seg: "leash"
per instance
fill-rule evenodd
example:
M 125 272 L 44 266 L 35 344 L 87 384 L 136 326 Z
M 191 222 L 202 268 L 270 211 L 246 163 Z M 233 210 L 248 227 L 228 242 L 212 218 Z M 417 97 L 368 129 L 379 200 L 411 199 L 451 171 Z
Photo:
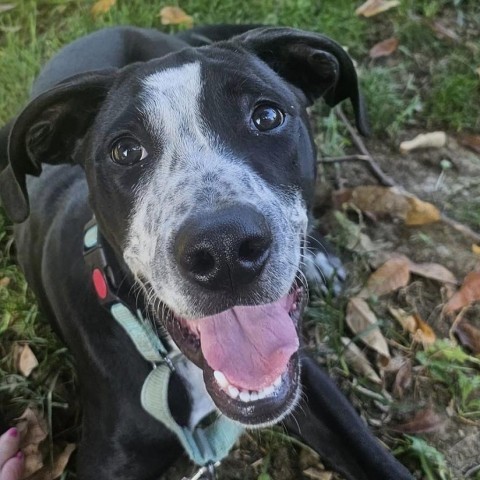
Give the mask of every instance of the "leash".
M 201 467 L 190 480 L 195 480 L 206 477 L 210 480 L 215 479 L 215 469 L 226 456 L 244 430 L 241 426 L 221 414 L 207 426 L 196 425 L 193 429 L 179 425 L 173 418 L 168 403 L 168 386 L 171 375 L 175 374 L 175 364 L 184 354 L 171 351 L 165 338 L 160 338 L 153 329 L 151 324 L 145 317 L 140 309 L 133 309 L 117 295 L 120 283 L 116 281 L 114 271 L 109 265 L 95 217 L 85 225 L 83 248 L 84 259 L 91 272 L 91 278 L 99 302 L 125 331 L 142 357 L 152 365 L 152 370 L 145 379 L 140 396 L 142 407 L 151 415 L 175 434 L 192 461 Z

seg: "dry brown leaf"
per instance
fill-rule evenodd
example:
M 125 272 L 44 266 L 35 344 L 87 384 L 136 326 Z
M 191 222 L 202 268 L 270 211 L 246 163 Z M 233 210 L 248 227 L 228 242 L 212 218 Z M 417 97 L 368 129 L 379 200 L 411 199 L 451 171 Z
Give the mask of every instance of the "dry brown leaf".
M 161 19 L 161 23 L 164 25 L 185 25 L 189 27 L 193 26 L 193 20 L 192 16 L 188 15 L 184 10 L 178 7 L 174 6 L 166 6 L 161 9 L 159 15 Z
M 434 344 L 436 340 L 436 335 L 432 328 L 417 314 L 415 314 L 414 317 L 417 324 L 417 330 L 413 333 L 412 337 L 413 341 L 417 342 L 422 344 L 425 349 Z
M 452 313 L 476 301 L 480 300 L 480 272 L 476 271 L 469 273 L 465 278 L 461 287 L 445 305 L 444 310 L 447 313 Z
M 433 204 L 423 201 L 412 195 L 406 196 L 409 206 L 405 219 L 405 224 L 409 226 L 415 226 L 424 225 L 437 222 L 441 219 L 441 213 Z
M 458 339 L 461 345 L 467 348 L 475 355 L 480 355 L 480 329 L 466 321 L 462 320 L 453 326 L 452 330 Z
M 437 35 L 438 38 L 444 38 L 457 42 L 460 40 L 458 34 L 457 36 L 456 32 L 449 28 L 444 26 L 443 24 L 437 21 L 432 24 L 432 28 Z
M 446 145 L 447 137 L 444 131 L 437 131 L 417 135 L 413 140 L 405 141 L 400 144 L 400 153 L 407 153 L 413 150 L 421 148 L 440 148 Z
M 0 13 L 6 12 L 15 8 L 17 6 L 14 4 L 9 4 L 4 3 L 0 4 Z
M 53 465 L 45 465 L 40 469 L 33 474 L 24 479 L 26 480 L 54 480 L 60 477 L 63 473 L 68 463 L 70 457 L 77 445 L 69 443 L 59 452 L 54 454 L 53 461 Z
M 356 9 L 355 13 L 358 15 L 361 15 L 368 18 L 379 14 L 397 6 L 400 5 L 400 1 L 396 0 L 387 1 L 383 0 L 367 0 L 366 2 Z
M 368 186 L 360 186 L 350 190 L 344 190 L 341 195 L 345 201 L 363 211 L 379 215 L 390 215 L 404 220 L 407 225 L 421 225 L 435 222 L 440 220 L 441 214 L 439 210 L 432 204 L 423 201 L 411 194 L 394 187 Z
M 480 153 L 480 135 L 466 135 L 466 134 L 459 137 L 458 136 L 458 141 L 461 145 L 474 151 L 477 153 Z M 479 77 L 480 75 L 480 67 L 479 69 Z
M 409 259 L 403 258 L 392 258 L 388 260 L 371 275 L 368 280 L 366 285 L 359 294 L 360 297 L 379 296 L 393 292 L 409 284 L 410 276 Z
M 24 377 L 28 377 L 31 373 L 38 365 L 38 361 L 36 357 L 30 348 L 28 344 L 20 345 L 22 344 L 16 344 L 14 349 L 14 353 L 15 363 L 17 369 Z
M 406 359 L 403 364 L 398 371 L 395 378 L 392 391 L 395 396 L 399 398 L 402 398 L 406 390 L 410 388 L 412 384 L 412 363 L 410 359 Z
M 6 288 L 4 287 L 6 287 L 10 284 L 11 280 L 9 277 L 5 277 L 0 279 L 0 287 Z
M 390 360 L 390 354 L 387 343 L 378 326 L 378 321 L 374 313 L 363 299 L 358 297 L 354 297 L 349 300 L 347 308 L 346 321 L 347 324 L 355 335 L 358 335 L 361 341 L 384 357 Z
M 476 255 L 480 255 L 480 245 L 472 244 L 472 253 L 474 253 Z
M 444 419 L 438 414 L 430 408 L 427 408 L 416 412 L 412 419 L 402 424 L 396 425 L 392 430 L 407 434 L 414 434 L 431 432 L 436 431 L 441 428 L 444 423 Z
M 378 385 L 382 383 L 380 378 L 371 365 L 368 359 L 358 347 L 350 339 L 346 337 L 342 337 L 341 341 L 345 348 L 344 351 L 344 356 L 347 363 L 359 374 L 367 378 Z
M 48 433 L 46 421 L 40 413 L 35 409 L 28 407 L 21 416 L 17 420 L 17 427 L 20 433 L 21 438 L 20 447 L 25 457 L 25 461 L 24 478 L 26 478 L 42 468 L 43 466 L 43 458 L 38 445 L 47 437 Z
M 95 17 L 102 15 L 110 11 L 111 8 L 116 4 L 116 0 L 99 0 L 95 2 L 91 8 L 91 14 Z
M 409 314 L 404 310 L 399 308 L 389 307 L 389 310 L 393 317 L 401 324 L 403 328 L 411 334 L 413 341 L 420 343 L 426 348 L 431 345 L 436 341 L 436 335 L 432 328 L 417 314 Z
M 444 283 L 459 284 L 456 278 L 451 271 L 450 271 L 445 267 L 439 264 L 435 263 L 420 263 L 410 262 L 410 272 L 417 275 Z
M 325 471 L 321 471 L 317 469 L 314 467 L 309 467 L 303 471 L 303 474 L 308 478 L 312 480 L 330 480 L 334 477 L 332 472 Z
M 393 37 L 382 41 L 376 44 L 370 49 L 369 54 L 370 58 L 374 59 L 391 55 L 394 51 L 395 52 L 399 44 L 399 40 Z
M 396 308 L 389 306 L 388 309 L 392 316 L 400 323 L 404 330 L 405 330 L 412 334 L 416 332 L 417 328 L 417 323 L 414 315 L 407 313 L 404 309 Z

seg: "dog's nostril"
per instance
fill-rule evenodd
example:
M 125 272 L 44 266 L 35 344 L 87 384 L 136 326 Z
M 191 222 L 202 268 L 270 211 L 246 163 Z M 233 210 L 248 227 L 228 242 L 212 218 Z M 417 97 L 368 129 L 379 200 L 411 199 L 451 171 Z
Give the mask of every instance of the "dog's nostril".
M 250 238 L 243 241 L 240 245 L 238 252 L 238 257 L 240 261 L 247 262 L 254 262 L 261 259 L 264 256 L 268 249 L 268 243 L 266 240 L 259 238 Z
M 215 260 L 213 256 L 208 251 L 204 250 L 199 250 L 192 255 L 190 259 L 190 265 L 191 263 L 190 271 L 194 274 L 202 276 L 210 273 L 214 269 L 215 265 Z

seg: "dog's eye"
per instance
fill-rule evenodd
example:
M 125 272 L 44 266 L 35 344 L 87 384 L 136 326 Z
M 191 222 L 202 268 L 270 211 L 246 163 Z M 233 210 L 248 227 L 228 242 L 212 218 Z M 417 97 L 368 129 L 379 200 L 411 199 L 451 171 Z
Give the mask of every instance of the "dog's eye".
M 252 119 L 255 126 L 258 130 L 262 131 L 266 131 L 274 129 L 278 127 L 282 124 L 284 120 L 284 116 L 283 112 L 276 107 L 271 105 L 264 104 L 256 107 L 252 115 Z
M 139 142 L 133 138 L 128 137 L 124 137 L 114 142 L 111 149 L 111 157 L 113 161 L 119 164 L 124 165 L 130 165 L 142 160 L 147 156 L 147 152 L 143 146 Z

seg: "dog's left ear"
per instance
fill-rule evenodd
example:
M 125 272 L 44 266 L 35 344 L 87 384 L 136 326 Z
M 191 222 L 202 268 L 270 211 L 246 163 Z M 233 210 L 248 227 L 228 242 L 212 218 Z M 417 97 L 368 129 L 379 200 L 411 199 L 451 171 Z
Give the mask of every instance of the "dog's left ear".
M 70 78 L 35 98 L 29 103 L 19 116 L 0 130 L 0 196 L 4 209 L 11 220 L 16 223 L 24 221 L 30 212 L 26 182 L 26 174 L 38 176 L 41 172 L 43 163 L 56 164 L 73 162 L 72 155 L 75 150 L 76 142 L 84 136 L 91 124 L 116 77 L 117 69 L 105 69 L 105 70 L 83 73 Z
M 363 100 L 359 89 L 357 75 L 351 58 L 340 45 L 329 38 L 322 35 L 289 28 L 264 27 L 250 31 L 233 39 L 234 42 L 241 42 L 242 46 L 253 53 L 265 62 L 284 79 L 301 89 L 311 102 L 323 96 L 326 103 L 331 107 L 348 98 L 351 100 L 355 115 L 357 128 L 362 135 L 369 135 L 369 125 Z

